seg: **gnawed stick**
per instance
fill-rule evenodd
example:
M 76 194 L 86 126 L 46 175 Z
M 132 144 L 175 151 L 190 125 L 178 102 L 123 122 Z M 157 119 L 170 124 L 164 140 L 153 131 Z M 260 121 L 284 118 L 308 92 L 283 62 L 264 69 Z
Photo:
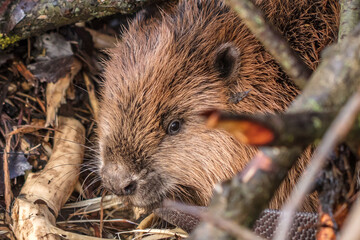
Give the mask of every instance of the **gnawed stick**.
M 15 201 L 12 211 L 12 229 L 18 240 L 27 239 L 58 239 L 53 235 L 51 230 L 55 224 L 56 218 L 61 208 L 65 203 L 72 192 L 75 184 L 77 182 L 84 153 L 85 134 L 85 130 L 79 121 L 71 118 L 59 117 L 59 127 L 55 134 L 53 152 L 49 161 L 43 171 L 29 175 L 18 197 Z
M 10 208 L 13 197 L 13 194 L 11 190 L 11 185 L 9 168 L 9 164 L 8 160 L 9 156 L 11 142 L 12 136 L 8 136 L 6 141 L 6 145 L 3 158 L 3 162 L 4 180 L 5 191 L 4 193 L 6 209 L 5 216 L 5 222 L 8 223 L 11 221 L 10 216 Z
M 335 110 L 323 112 L 310 111 L 274 114 L 264 114 L 260 113 L 256 114 L 236 114 L 218 111 L 212 111 L 204 114 L 207 118 L 206 127 L 221 129 L 225 130 L 232 134 L 238 141 L 244 144 L 249 144 L 255 146 L 284 146 L 288 147 L 297 146 L 301 146 L 305 147 L 313 143 L 320 141 L 334 119 L 338 114 L 339 110 Z M 346 142 L 357 146 L 360 139 L 360 125 L 354 124 L 346 138 Z M 360 115 L 358 115 L 356 121 L 360 121 Z

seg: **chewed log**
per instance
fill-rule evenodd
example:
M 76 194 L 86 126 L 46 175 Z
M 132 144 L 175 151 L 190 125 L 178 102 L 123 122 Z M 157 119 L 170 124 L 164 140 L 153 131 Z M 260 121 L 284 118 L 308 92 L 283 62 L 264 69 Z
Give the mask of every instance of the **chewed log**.
M 59 126 L 55 133 L 53 152 L 47 165 L 41 172 L 30 174 L 29 175 L 18 197 L 15 201 L 12 211 L 12 229 L 15 235 L 18 240 L 35 239 L 57 239 L 55 235 L 50 234 L 56 219 L 61 208 L 65 203 L 72 192 L 75 184 L 78 180 L 80 169 L 84 154 L 85 130 L 79 121 L 71 118 L 59 117 Z

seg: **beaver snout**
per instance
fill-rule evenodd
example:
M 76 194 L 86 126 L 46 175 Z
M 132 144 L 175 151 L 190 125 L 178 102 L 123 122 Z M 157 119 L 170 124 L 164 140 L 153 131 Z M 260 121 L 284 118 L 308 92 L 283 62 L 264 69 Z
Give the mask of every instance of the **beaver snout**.
M 125 169 L 121 168 L 118 163 L 105 163 L 101 170 L 101 175 L 103 182 L 103 186 L 115 194 L 119 196 L 127 196 L 134 195 L 138 187 L 138 182 L 137 184 L 136 176 Z

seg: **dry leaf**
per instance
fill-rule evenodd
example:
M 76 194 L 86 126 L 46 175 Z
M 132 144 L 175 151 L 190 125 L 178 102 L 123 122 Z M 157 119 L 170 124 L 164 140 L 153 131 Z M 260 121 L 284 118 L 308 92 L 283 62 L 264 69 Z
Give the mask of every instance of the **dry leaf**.
M 94 43 L 94 47 L 98 49 L 101 49 L 112 48 L 116 46 L 117 40 L 115 37 L 110 36 L 106 34 L 101 33 L 92 29 L 86 28 L 84 29 L 89 32 L 91 35 Z
M 322 214 L 321 218 L 320 219 L 320 225 L 322 225 L 322 226 L 317 233 L 317 237 L 316 235 L 317 240 L 335 240 L 336 238 L 336 234 L 333 228 L 334 226 L 334 225 L 331 218 L 328 214 Z
M 44 82 L 50 82 L 54 83 L 65 76 L 66 74 L 70 72 L 72 64 L 73 64 L 74 58 L 73 56 L 66 56 L 43 61 L 37 61 L 36 63 L 30 64 L 27 66 L 29 70 L 33 73 L 33 75 L 41 81 Z
M 272 130 L 264 126 L 257 122 L 249 120 L 244 120 L 226 119 L 228 118 L 221 119 L 219 112 L 214 112 L 208 117 L 207 126 L 213 128 L 223 129 L 234 135 L 238 141 L 242 143 L 247 144 L 258 146 L 265 145 L 271 143 L 274 139 L 274 134 Z
M 70 83 L 77 73 L 80 71 L 81 67 L 81 62 L 76 59 L 74 59 L 74 61 L 72 65 L 70 73 L 66 74 L 66 76 L 60 79 L 55 83 L 48 83 L 47 86 L 46 91 L 47 107 L 46 118 L 46 122 L 45 126 L 55 125 L 56 127 L 58 124 L 57 117 L 57 113 L 58 109 L 62 103 L 66 103 L 66 91 L 70 84 Z
M 96 99 L 95 88 L 92 82 L 86 73 L 84 73 L 83 76 L 84 76 L 84 80 L 86 85 L 89 97 L 89 100 L 94 113 L 93 114 L 96 121 L 97 119 L 99 106 L 98 108 L 98 104 L 99 105 L 97 97 Z

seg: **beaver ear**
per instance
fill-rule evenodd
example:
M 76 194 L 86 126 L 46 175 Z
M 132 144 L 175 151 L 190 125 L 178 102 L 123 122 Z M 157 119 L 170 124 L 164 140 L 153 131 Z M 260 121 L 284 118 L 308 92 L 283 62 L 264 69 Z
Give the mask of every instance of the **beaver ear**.
M 235 46 L 231 43 L 225 43 L 220 46 L 217 50 L 215 58 L 214 66 L 215 68 L 219 73 L 221 78 L 227 78 L 231 76 L 235 73 L 236 73 L 237 68 L 239 59 L 239 52 Z

